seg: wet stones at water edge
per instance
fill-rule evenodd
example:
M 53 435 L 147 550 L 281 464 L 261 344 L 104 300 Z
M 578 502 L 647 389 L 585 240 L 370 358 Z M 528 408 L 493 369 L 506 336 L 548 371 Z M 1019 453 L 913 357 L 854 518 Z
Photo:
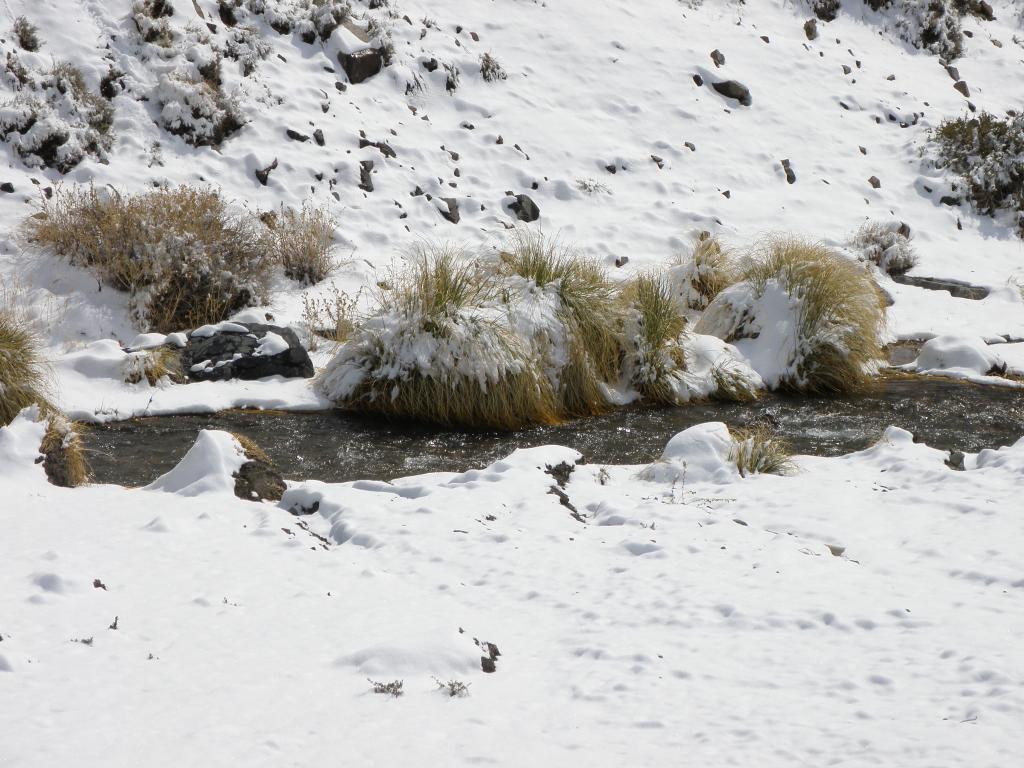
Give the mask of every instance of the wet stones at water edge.
M 311 378 L 314 373 L 314 368 L 307 352 L 301 345 L 294 331 L 289 328 L 255 323 L 235 323 L 227 322 L 212 326 L 204 326 L 191 332 L 182 355 L 183 368 L 191 381 L 227 380 L 232 379 L 253 380 L 271 376 Z

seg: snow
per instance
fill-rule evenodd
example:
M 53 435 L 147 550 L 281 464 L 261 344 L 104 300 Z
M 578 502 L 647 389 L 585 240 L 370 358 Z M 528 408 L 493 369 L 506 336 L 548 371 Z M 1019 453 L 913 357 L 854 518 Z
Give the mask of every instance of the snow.
M 225 490 L 238 453 L 226 434 L 203 433 L 165 490 L 205 490 L 197 496 L 98 485 L 71 491 L 48 486 L 32 454 L 39 426 L 24 417 L 0 432 L 0 489 L 9 518 L 0 544 L 4 757 L 15 765 L 136 765 L 141 754 L 152 765 L 325 764 L 342 755 L 355 764 L 469 765 L 679 764 L 787 765 L 841 755 L 843 764 L 1008 766 L 1023 745 L 1018 723 L 1024 711 L 1024 664 L 1014 642 L 1024 628 L 1014 597 L 1020 588 L 1018 502 L 1024 443 L 967 457 L 963 473 L 944 466 L 945 455 L 892 428 L 872 449 L 838 458 L 799 457 L 797 475 L 740 477 L 722 470 L 722 425 L 703 425 L 671 440 L 665 458 L 688 463 L 687 478 L 638 479 L 646 468 L 578 464 L 563 492 L 587 522 L 576 521 L 553 493 L 545 466 L 580 460 L 576 452 L 554 446 L 520 451 L 479 471 L 337 485 L 293 481 L 280 505 L 237 500 Z M 402 698 L 374 695 L 368 680 L 405 682 Z M 477 641 L 498 646 L 496 673 L 483 673 Z M 450 699 L 433 680 L 466 682 L 469 696 Z M 296 519 L 286 509 L 316 501 L 317 512 Z
M 235 437 L 228 433 L 214 430 L 201 430 L 194 445 L 175 468 L 149 485 L 143 490 L 160 491 L 188 497 L 212 493 L 233 493 L 234 485 L 232 477 L 246 460 L 244 450 Z
M 269 331 L 260 339 L 255 352 L 256 356 L 272 356 L 287 352 L 290 347 L 287 341 L 280 335 Z
M 965 379 L 977 383 L 987 383 L 1008 386 L 1020 386 L 1019 382 L 1003 377 L 991 375 L 1003 368 L 1010 373 L 1019 372 L 1022 362 L 1019 358 L 1020 344 L 987 345 L 983 339 L 951 335 L 932 338 L 923 345 L 916 360 L 902 368 L 919 373 Z

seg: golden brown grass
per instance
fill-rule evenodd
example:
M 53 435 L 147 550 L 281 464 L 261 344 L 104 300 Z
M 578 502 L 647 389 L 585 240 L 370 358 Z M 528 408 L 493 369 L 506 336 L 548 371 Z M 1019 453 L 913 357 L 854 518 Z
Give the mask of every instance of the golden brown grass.
M 307 293 L 303 293 L 303 321 L 309 333 L 309 349 L 315 351 L 319 346 L 319 339 L 325 339 L 335 345 L 340 345 L 347 340 L 355 328 L 357 306 L 359 293 L 352 297 L 332 283 L 328 291 L 317 296 L 311 296 Z
M 796 471 L 796 467 L 792 460 L 792 451 L 784 440 L 775 436 L 774 432 L 766 425 L 760 424 L 746 429 L 730 428 L 733 445 L 730 451 L 730 461 L 735 462 L 742 477 L 757 473 L 766 474 L 789 475 Z
M 241 433 L 231 433 L 235 440 L 239 443 L 242 448 L 246 458 L 251 461 L 257 461 L 272 466 L 272 461 L 262 448 L 251 438 Z
M 682 255 L 678 260 L 678 265 L 687 267 L 689 284 L 688 308 L 701 311 L 723 290 L 735 282 L 739 277 L 735 258 L 731 251 L 724 247 L 720 240 L 706 231 L 701 231 L 696 238 L 691 253 Z
M 134 310 L 142 327 L 166 333 L 222 320 L 239 309 L 259 303 L 266 297 L 272 258 L 261 246 L 261 226 L 254 216 L 234 212 L 216 189 L 187 186 L 163 188 L 132 196 L 117 193 L 101 194 L 94 187 L 61 189 L 25 222 L 24 233 L 30 242 L 68 258 L 71 263 L 91 269 L 104 283 L 131 293 Z
M 776 281 L 792 297 L 799 300 L 799 313 L 796 319 L 802 354 L 794 376 L 783 383 L 790 389 L 823 394 L 851 392 L 867 387 L 877 362 L 882 356 L 881 335 L 885 320 L 883 296 L 868 271 L 861 265 L 838 255 L 823 245 L 790 237 L 776 237 L 766 241 L 746 264 L 743 276 L 761 294 L 770 281 Z
M 565 329 L 568 361 L 558 373 L 558 397 L 562 414 L 569 418 L 594 415 L 606 412 L 611 408 L 601 384 L 616 381 L 620 368 L 621 349 L 619 340 L 623 317 L 616 288 L 600 265 L 557 241 L 525 228 L 518 228 L 512 234 L 500 253 L 499 270 L 502 274 L 523 277 L 541 288 L 554 286 L 559 299 L 558 316 Z
M 59 412 L 52 411 L 46 416 L 47 426 L 39 451 L 44 455 L 44 468 L 50 482 L 61 487 L 78 487 L 88 482 L 90 473 L 88 464 L 85 457 L 85 449 L 80 436 L 82 425 L 71 422 Z
M 39 348 L 39 342 L 26 320 L 10 308 L 0 308 L 0 427 L 9 424 L 23 408 L 39 403 L 44 409 L 50 409 L 48 393 L 49 389 L 49 372 Z
M 711 394 L 711 399 L 723 402 L 750 402 L 758 399 L 758 391 L 752 386 L 745 375 L 727 362 L 720 362 L 711 369 L 712 380 L 715 384 L 715 389 Z
M 169 347 L 157 347 L 157 348 L 130 353 L 124 367 L 123 377 L 126 383 L 135 384 L 145 379 L 150 386 L 154 386 L 162 379 L 166 377 L 173 381 L 180 382 L 184 380 L 184 374 L 181 368 L 181 357 L 178 351 Z
M 685 356 L 680 337 L 686 326 L 686 320 L 673 294 L 672 285 L 664 275 L 653 273 L 646 273 L 637 276 L 627 287 L 626 294 L 632 312 L 632 321 L 627 324 L 626 338 L 624 342 L 626 366 L 632 384 L 647 401 L 675 406 L 686 399 L 681 390 L 681 377 L 686 368 Z
M 283 207 L 271 217 L 264 218 L 269 230 L 264 243 L 284 270 L 286 276 L 297 281 L 312 285 L 320 282 L 328 276 L 334 267 L 334 235 L 335 221 L 326 210 L 305 205 L 299 210 Z

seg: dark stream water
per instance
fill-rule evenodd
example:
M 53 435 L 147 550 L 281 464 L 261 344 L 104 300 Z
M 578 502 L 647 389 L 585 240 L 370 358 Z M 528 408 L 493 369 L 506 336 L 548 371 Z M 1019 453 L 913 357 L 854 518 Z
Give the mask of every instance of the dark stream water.
M 678 408 L 629 408 L 595 418 L 514 433 L 450 431 L 427 426 L 393 422 L 336 411 L 301 413 L 242 411 L 138 419 L 91 427 L 84 435 L 96 481 L 130 485 L 146 484 L 176 465 L 203 428 L 244 433 L 262 446 L 287 478 L 336 482 L 357 479 L 384 479 L 435 471 L 458 471 L 482 467 L 522 447 L 556 444 L 576 448 L 591 463 L 638 464 L 656 460 L 670 436 L 694 424 L 718 420 L 740 427 L 760 418 L 772 421 L 798 454 L 837 455 L 869 447 L 889 424 L 905 428 L 933 447 L 970 452 L 1012 443 L 1024 435 L 1024 390 L 966 384 L 949 380 L 922 378 L 894 378 L 880 382 L 875 392 L 857 397 L 823 398 L 767 396 L 751 404 L 704 403 Z

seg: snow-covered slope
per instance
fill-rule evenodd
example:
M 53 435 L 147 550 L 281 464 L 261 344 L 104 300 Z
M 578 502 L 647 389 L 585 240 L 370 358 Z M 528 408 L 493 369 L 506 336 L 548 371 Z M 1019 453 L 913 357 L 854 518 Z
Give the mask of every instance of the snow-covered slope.
M 1024 253 L 1008 219 L 995 221 L 940 202 L 954 180 L 923 159 L 927 133 L 944 118 L 964 115 L 969 105 L 998 114 L 1024 104 L 1024 29 L 1014 2 L 995 0 L 995 21 L 966 18 L 966 53 L 954 62 L 971 95 L 965 99 L 936 55 L 900 40 L 894 10 L 875 12 L 858 0 L 843 0 L 841 14 L 809 41 L 803 25 L 813 14 L 802 0 L 633 3 L 513 0 L 468 3 L 451 0 L 353 3 L 354 17 L 324 40 L 305 43 L 299 27 L 282 36 L 266 22 L 303 4 L 278 0 L 246 4 L 264 12 L 237 11 L 267 48 L 247 77 L 237 56 L 239 26 L 227 27 L 212 0 L 173 0 L 169 48 L 142 42 L 127 1 L 6 0 L 0 11 L 5 27 L 22 13 L 39 26 L 43 43 L 37 53 L 20 52 L 9 37 L 2 48 L 37 73 L 64 59 L 80 68 L 90 90 L 114 67 L 112 142 L 104 163 L 89 155 L 63 178 L 57 170 L 27 167 L 10 142 L 0 144 L 6 166 L 0 174 L 16 191 L 0 195 L 3 275 L 52 292 L 69 314 L 68 329 L 55 340 L 130 334 L 116 297 L 97 295 L 93 282 L 21 253 L 12 229 L 33 210 L 41 188 L 58 182 L 91 183 L 138 191 L 162 182 L 216 184 L 238 202 L 265 209 L 312 200 L 336 214 L 341 253 L 351 259 L 335 279 L 353 293 L 417 237 L 492 244 L 515 220 L 507 193 L 530 195 L 540 208 L 539 225 L 608 263 L 629 257 L 618 275 L 663 262 L 687 244 L 693 231 L 707 228 L 739 243 L 779 230 L 840 244 L 867 218 L 908 222 L 922 260 L 915 273 L 967 281 L 1001 291 L 1024 267 Z M 167 92 L 167 77 L 198 76 L 218 49 L 226 52 L 220 67 L 223 92 L 236 100 L 244 125 L 216 146 L 195 147 L 167 131 L 181 111 Z M 903 336 L 947 333 L 962 323 L 975 335 L 1024 337 L 1024 305 L 1011 289 L 990 307 L 955 301 L 936 314 L 931 296 L 897 291 L 892 332 Z M 386 40 L 394 47 L 390 65 L 363 83 L 350 84 L 337 55 Z M 281 318 L 298 318 L 300 288 L 282 280 L 273 311 Z M 710 83 L 737 79 L 753 94 L 750 107 L 715 92 Z M 484 81 L 478 60 L 488 52 L 501 64 L 507 78 Z M 458 225 L 442 217 L 443 197 L 459 205 Z M 372 192 L 361 188 L 361 164 L 372 162 Z M 15 99 L 13 79 L 7 76 L 2 100 Z M 265 187 L 254 174 L 276 162 Z M 725 57 L 721 67 L 709 56 L 714 49 Z M 783 159 L 796 177 L 788 184 Z M 289 128 L 308 140 L 289 140 Z

